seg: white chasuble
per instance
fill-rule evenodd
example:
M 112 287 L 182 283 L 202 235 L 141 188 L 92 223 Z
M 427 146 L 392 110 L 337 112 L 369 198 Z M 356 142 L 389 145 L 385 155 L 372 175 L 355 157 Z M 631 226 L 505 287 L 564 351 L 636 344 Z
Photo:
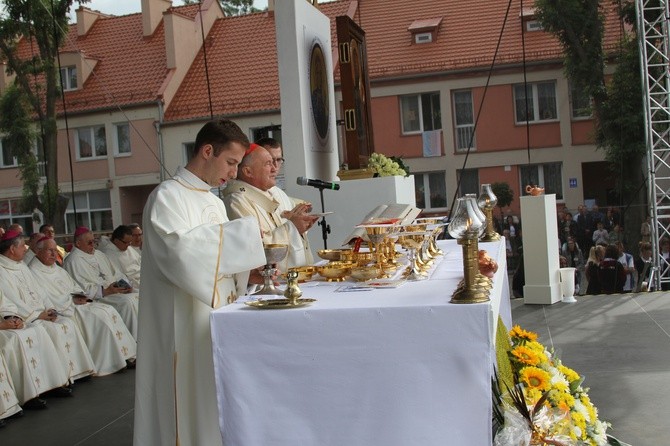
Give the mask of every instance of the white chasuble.
M 75 247 L 64 261 L 64 268 L 84 291 L 90 297 L 100 302 L 111 305 L 118 311 L 131 334 L 137 340 L 138 318 L 138 312 L 139 304 L 137 291 L 125 294 L 110 294 L 103 297 L 102 290 L 118 280 L 124 278 L 123 274 L 116 270 L 106 255 L 96 249 L 93 254 L 89 254 Z
M 264 243 L 283 244 L 289 244 L 289 251 L 287 257 L 278 263 L 278 268 L 285 273 L 289 267 L 300 266 L 312 263 L 310 254 L 308 259 L 304 240 L 293 223 L 280 215 L 284 211 L 293 209 L 292 201 L 285 193 L 281 194 L 268 191 L 263 191 L 243 181 L 235 180 L 224 191 L 224 200 L 230 218 L 235 219 L 247 216 L 252 216 L 257 220 L 261 228 Z
M 108 258 L 113 265 L 116 271 L 124 275 L 129 281 L 132 286 L 139 291 L 140 285 L 140 279 L 141 257 L 137 251 L 128 246 L 126 250 L 123 251 L 118 248 L 111 240 L 107 239 L 107 243 L 101 243 L 107 237 L 101 237 L 101 241 L 99 245 L 99 250 L 106 254 Z
M 101 376 L 114 373 L 126 366 L 126 360 L 136 358 L 136 341 L 128 330 L 118 312 L 111 306 L 96 302 L 92 302 L 81 305 L 75 305 L 71 293 L 80 293 L 81 289 L 64 269 L 56 265 L 46 266 L 37 258 L 31 262 L 29 266 L 35 277 L 39 280 L 54 308 L 60 313 L 73 318 L 77 322 L 95 365 L 97 375 Z
M 252 217 L 229 222 L 223 202 L 209 191 L 210 186 L 180 166 L 174 178 L 163 182 L 151 194 L 144 209 L 143 231 L 141 307 L 136 380 L 134 444 L 138 446 L 150 445 L 211 446 L 222 445 L 214 377 L 210 325 L 211 310 L 233 301 L 246 290 L 249 270 L 263 265 L 265 261 L 259 226 Z
M 20 404 L 32 399 L 49 390 L 65 385 L 69 381 L 63 361 L 59 358 L 57 350 L 46 331 L 42 326 L 25 323 L 24 328 L 16 329 L 0 330 L 0 353 L 4 359 L 18 399 Z M 0 317 L 11 316 L 18 316 L 18 311 L 15 305 L 5 297 L 0 289 Z
M 12 260 L 0 254 L 0 287 L 7 298 L 17 307 L 19 316 L 26 322 L 30 322 L 34 325 L 40 325 L 45 328 L 59 352 L 61 359 L 64 363 L 70 379 L 75 380 L 95 373 L 95 366 L 78 326 L 73 319 L 64 315 L 58 315 L 55 321 L 49 321 L 38 318 L 41 313 L 52 307 L 45 291 L 25 263 Z
M 0 354 L 0 419 L 3 419 L 13 415 L 21 410 L 11 378 L 9 371 L 5 363 L 3 355 Z

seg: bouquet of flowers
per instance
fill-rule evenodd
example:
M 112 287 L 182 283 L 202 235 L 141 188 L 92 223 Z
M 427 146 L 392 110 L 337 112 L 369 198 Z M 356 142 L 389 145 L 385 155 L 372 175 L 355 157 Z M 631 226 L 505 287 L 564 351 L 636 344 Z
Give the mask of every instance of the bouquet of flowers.
M 537 334 L 524 330 L 517 325 L 509 332 L 510 338 L 506 348 L 507 358 L 499 356 L 498 378 L 494 382 L 494 411 L 498 425 L 502 427 L 495 436 L 494 446 L 521 445 L 590 446 L 625 445 L 606 433 L 609 424 L 598 419 L 598 411 L 589 398 L 587 388 L 582 387 L 583 378 L 576 372 L 563 364 L 557 356 L 537 341 Z
M 400 158 L 396 157 L 386 157 L 385 155 L 374 152 L 370 157 L 368 161 L 368 167 L 373 169 L 379 177 L 399 175 L 400 176 L 408 176 L 409 169 L 404 164 Z

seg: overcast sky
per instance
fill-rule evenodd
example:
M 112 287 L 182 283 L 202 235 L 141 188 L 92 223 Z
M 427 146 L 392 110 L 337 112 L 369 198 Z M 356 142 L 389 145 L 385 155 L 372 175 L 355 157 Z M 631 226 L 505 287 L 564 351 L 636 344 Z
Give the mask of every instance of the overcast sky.
M 133 13 L 140 12 L 141 8 L 141 0 L 94 0 L 84 5 L 91 9 L 97 10 L 103 13 L 118 15 L 123 15 Z M 267 6 L 267 0 L 254 0 L 254 5 L 257 9 L 264 10 Z M 173 7 L 184 4 L 183 0 L 172 0 Z M 73 5 L 73 11 L 79 7 L 76 1 Z

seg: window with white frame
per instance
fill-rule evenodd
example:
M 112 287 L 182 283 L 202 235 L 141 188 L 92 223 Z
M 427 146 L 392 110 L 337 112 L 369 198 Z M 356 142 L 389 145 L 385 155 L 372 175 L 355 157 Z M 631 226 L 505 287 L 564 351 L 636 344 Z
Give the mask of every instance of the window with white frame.
M 81 226 L 85 226 L 89 228 L 93 231 L 100 231 L 113 230 L 111 203 L 110 195 L 108 190 L 97 190 L 99 191 L 80 192 L 74 194 L 74 200 L 69 196 L 70 200 L 66 209 L 65 215 L 66 233 L 73 233 L 76 227 Z M 77 213 L 75 222 L 75 207 Z
M 473 99 L 471 90 L 455 91 L 453 97 L 454 114 L 456 139 L 456 151 L 468 150 L 468 147 L 475 148 L 474 123 L 474 118 Z
M 418 133 L 426 131 L 441 129 L 441 120 L 440 97 L 439 92 L 424 93 L 424 94 L 400 96 L 400 104 L 402 131 L 403 134 L 407 134 Z
M 556 163 L 550 163 L 531 165 L 527 165 L 519 166 L 520 170 L 520 190 L 525 191 L 526 185 L 535 185 L 545 188 L 545 194 L 555 194 L 557 200 L 563 200 L 562 169 L 562 164 L 559 162 Z
M 272 138 L 276 140 L 281 144 L 282 139 L 281 128 L 280 126 L 267 126 L 265 127 L 258 127 L 250 129 L 251 136 L 250 141 L 254 142 L 267 137 Z
M 128 122 L 120 123 L 114 125 L 115 153 L 116 156 L 131 155 L 130 132 L 130 126 Z
M 62 82 L 63 89 L 64 91 L 75 90 L 78 88 L 77 77 L 77 73 L 76 66 L 68 66 L 60 68 L 60 74 Z
M 75 142 L 77 153 L 77 159 L 93 159 L 106 157 L 107 153 L 107 147 L 105 127 L 101 125 L 99 126 L 82 127 L 75 130 Z
M 447 207 L 446 188 L 445 171 L 414 174 L 416 201 L 416 207 L 427 210 L 442 210 Z
M 515 117 L 517 123 L 548 121 L 556 120 L 558 116 L 557 110 L 556 91 L 556 83 L 552 81 L 550 82 L 541 82 L 528 84 L 525 90 L 523 84 L 514 85 Z
M 3 138 L 0 138 L 0 168 L 4 168 L 17 167 L 18 163 L 17 158 L 14 156 L 10 146 L 7 139 Z
M 479 184 L 478 169 L 464 169 L 462 170 L 458 170 L 457 173 L 459 180 L 459 196 L 463 196 L 466 194 L 474 194 L 479 195 Z
M 21 211 L 22 198 L 15 198 L 13 199 L 4 199 L 0 200 L 0 226 L 6 228 L 12 224 L 19 224 L 23 227 L 24 231 L 28 231 L 32 232 L 32 215 Z
M 592 116 L 591 97 L 581 88 L 571 84 L 570 97 L 572 119 L 587 119 Z

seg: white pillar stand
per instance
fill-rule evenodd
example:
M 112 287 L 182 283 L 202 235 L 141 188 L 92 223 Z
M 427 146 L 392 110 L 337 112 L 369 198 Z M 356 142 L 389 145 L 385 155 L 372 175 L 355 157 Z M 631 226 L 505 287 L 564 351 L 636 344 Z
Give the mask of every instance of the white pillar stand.
M 562 300 L 559 278 L 558 230 L 555 195 L 550 195 L 528 196 L 521 197 L 521 217 L 523 232 L 523 253 L 525 278 L 524 293 L 524 304 L 552 304 Z
M 559 271 L 561 283 L 562 301 L 566 303 L 574 303 L 578 301 L 574 298 L 575 290 L 575 267 L 566 267 L 564 268 L 559 268 Z

